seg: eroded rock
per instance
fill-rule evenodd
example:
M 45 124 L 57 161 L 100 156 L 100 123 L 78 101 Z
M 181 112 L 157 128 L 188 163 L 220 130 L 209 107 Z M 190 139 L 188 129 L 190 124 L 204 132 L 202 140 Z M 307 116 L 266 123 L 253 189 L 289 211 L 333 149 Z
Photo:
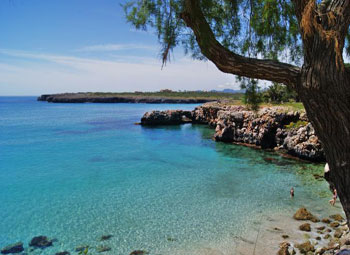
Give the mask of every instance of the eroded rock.
M 317 217 L 316 217 L 310 212 L 305 208 L 299 208 L 293 216 L 294 219 L 299 220 L 311 220 L 313 222 L 317 222 L 319 221 Z
M 300 224 L 299 229 L 302 231 L 310 232 L 311 230 L 311 225 L 309 223 L 305 223 L 301 225 Z

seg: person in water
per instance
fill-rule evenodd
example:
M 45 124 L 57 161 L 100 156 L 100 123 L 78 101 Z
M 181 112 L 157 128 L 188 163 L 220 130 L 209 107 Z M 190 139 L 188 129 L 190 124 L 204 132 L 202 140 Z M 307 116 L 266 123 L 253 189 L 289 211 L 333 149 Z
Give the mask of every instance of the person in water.
M 294 188 L 292 187 L 290 191 L 290 195 L 292 199 L 294 196 Z
M 333 200 L 332 198 L 329 202 L 333 207 L 335 205 L 337 197 L 337 192 L 335 188 L 333 190 Z

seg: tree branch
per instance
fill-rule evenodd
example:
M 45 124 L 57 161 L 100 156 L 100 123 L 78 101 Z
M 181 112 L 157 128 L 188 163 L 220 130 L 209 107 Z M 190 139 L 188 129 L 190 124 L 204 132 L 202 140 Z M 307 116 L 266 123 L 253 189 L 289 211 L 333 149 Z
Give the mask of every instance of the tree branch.
M 283 83 L 294 88 L 299 83 L 300 75 L 300 68 L 292 65 L 272 60 L 263 60 L 241 56 L 232 52 L 220 44 L 216 39 L 213 32 L 208 24 L 200 7 L 200 0 L 184 0 L 185 4 L 184 11 L 182 12 L 180 17 L 183 19 L 187 26 L 191 28 L 195 35 L 198 44 L 203 54 L 217 66 L 217 68 L 224 72 L 246 77 L 251 78 L 267 80 L 275 82 Z

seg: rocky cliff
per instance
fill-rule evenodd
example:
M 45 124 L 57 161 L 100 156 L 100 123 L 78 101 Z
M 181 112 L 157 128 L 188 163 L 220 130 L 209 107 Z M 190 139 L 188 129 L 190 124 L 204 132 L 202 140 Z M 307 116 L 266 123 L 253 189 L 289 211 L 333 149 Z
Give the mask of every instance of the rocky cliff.
M 209 103 L 198 107 L 191 111 L 155 111 L 147 113 L 142 117 L 141 125 L 169 125 L 187 123 L 207 124 L 215 128 L 214 140 L 218 141 L 232 143 L 239 143 L 253 145 L 265 149 L 272 149 L 284 152 L 293 156 L 303 159 L 318 162 L 326 161 L 320 140 L 318 139 L 312 126 L 308 121 L 307 117 L 304 113 L 296 111 L 288 111 L 282 107 L 277 107 L 263 108 L 257 113 L 248 110 L 243 106 L 235 106 L 223 105 L 216 103 Z

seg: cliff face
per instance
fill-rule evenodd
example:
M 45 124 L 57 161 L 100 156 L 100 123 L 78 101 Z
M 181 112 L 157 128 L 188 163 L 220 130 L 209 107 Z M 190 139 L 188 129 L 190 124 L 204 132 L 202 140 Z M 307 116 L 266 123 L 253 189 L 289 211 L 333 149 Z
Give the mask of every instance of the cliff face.
M 212 104 L 205 104 L 196 108 L 191 112 L 187 111 L 168 111 L 147 113 L 143 116 L 141 125 L 165 125 L 187 123 L 189 122 L 201 124 L 207 124 L 215 128 L 214 138 L 216 141 L 248 144 L 257 146 L 263 149 L 270 149 L 279 150 L 302 159 L 319 162 L 325 160 L 325 158 L 321 143 L 317 137 L 311 124 L 304 113 L 296 112 L 288 112 L 283 108 L 279 107 L 265 108 L 257 113 L 247 110 L 242 106 L 226 106 L 210 103 Z

